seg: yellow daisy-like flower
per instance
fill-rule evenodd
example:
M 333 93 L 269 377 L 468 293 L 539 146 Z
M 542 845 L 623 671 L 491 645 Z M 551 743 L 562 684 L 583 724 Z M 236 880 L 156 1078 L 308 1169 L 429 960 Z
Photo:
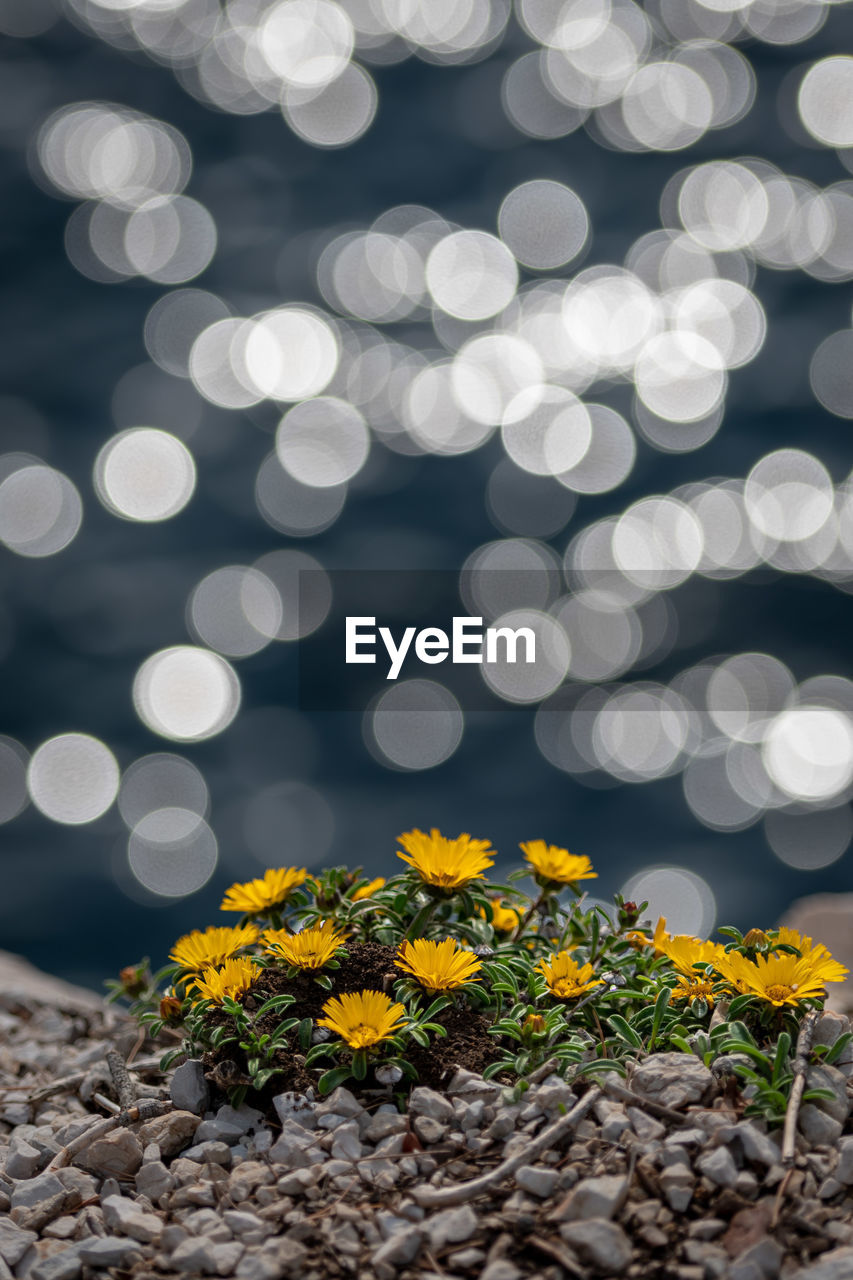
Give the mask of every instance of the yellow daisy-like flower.
M 505 906 L 500 898 L 490 899 L 492 914 L 492 926 L 496 931 L 509 933 L 516 929 L 521 919 L 519 911 L 513 907 Z M 485 920 L 486 914 L 483 908 L 478 908 L 479 913 Z
M 573 999 L 599 985 L 603 985 L 603 980 L 595 978 L 592 964 L 579 965 L 569 952 L 564 950 L 551 955 L 548 959 L 539 960 L 537 967 L 544 976 L 550 992 L 560 999 Z
M 204 931 L 196 930 L 178 939 L 168 957 L 188 973 L 200 972 L 203 968 L 220 965 L 245 947 L 254 944 L 260 935 L 259 929 L 253 923 L 237 927 L 210 926 Z
M 671 936 L 666 929 L 666 918 L 661 916 L 657 921 L 652 939 L 640 931 L 630 931 L 625 934 L 625 940 L 635 947 L 649 946 L 653 948 L 656 958 L 664 954 L 664 946 Z
M 337 929 L 334 921 L 326 920 L 316 927 L 304 929 L 296 933 L 283 929 L 266 931 L 263 936 L 265 950 L 284 960 L 288 964 L 300 969 L 313 970 L 322 969 L 344 943 L 347 935 Z
M 323 1005 L 322 1012 L 325 1016 L 317 1020 L 318 1025 L 328 1028 L 343 1039 L 354 1050 L 367 1049 L 387 1039 L 400 1029 L 405 1015 L 405 1007 L 383 993 L 375 990 L 363 990 L 356 993 L 345 994 L 330 999 Z
M 719 958 L 725 955 L 725 949 L 721 944 L 701 940 L 689 935 L 675 935 L 661 940 L 660 949 L 682 976 L 693 982 L 701 979 L 701 974 L 693 967 L 697 964 L 712 965 L 717 969 Z
M 718 972 L 740 992 L 755 995 L 776 1007 L 798 1004 L 806 999 L 822 997 L 826 982 L 842 980 L 833 974 L 841 967 L 830 957 L 826 961 L 819 957 L 798 957 L 788 953 L 777 953 L 757 956 L 753 962 L 739 952 L 733 950 L 718 959 Z
M 473 952 L 464 949 L 453 939 L 449 937 L 440 942 L 419 939 L 412 942 L 404 941 L 400 946 L 398 956 L 394 963 L 409 974 L 430 994 L 457 989 L 471 981 L 480 981 L 474 976 L 481 967 L 481 962 Z
M 463 833 L 455 839 L 446 838 L 434 827 L 429 835 L 417 829 L 400 835 L 398 839 L 406 852 L 397 851 L 397 856 L 414 868 L 424 884 L 450 891 L 463 887 L 472 881 L 484 879 L 483 872 L 494 864 L 489 840 L 472 839 L 470 835 Z
M 206 967 L 200 978 L 194 979 L 193 984 L 197 992 L 192 1001 L 196 1003 L 203 999 L 208 999 L 218 1004 L 222 1004 L 225 997 L 237 998 L 248 991 L 258 974 L 258 967 L 248 957 L 239 957 L 227 959 L 221 967 Z
M 672 991 L 672 999 L 692 1001 L 698 998 L 703 999 L 710 1009 L 714 1006 L 715 1000 L 713 985 L 712 981 L 702 979 L 697 973 L 694 981 L 686 976 L 681 976 L 679 981 Z
M 385 877 L 379 877 L 375 878 L 358 888 L 352 895 L 351 901 L 359 901 L 371 897 L 376 891 L 384 886 L 386 882 Z
M 245 914 L 256 915 L 282 905 L 294 890 L 305 882 L 309 873 L 303 868 L 278 868 L 267 870 L 262 877 L 243 883 L 236 883 L 228 889 L 219 909 L 225 911 L 238 911 Z
M 781 927 L 774 931 L 773 945 L 784 944 L 795 947 L 800 953 L 802 957 L 822 966 L 822 975 L 826 981 L 842 981 L 848 976 L 849 970 L 842 964 L 834 959 L 824 944 L 815 944 L 810 937 L 799 934 L 796 930 L 786 927 Z
M 598 873 L 594 872 L 589 858 L 585 855 L 572 855 L 566 849 L 553 845 L 547 845 L 544 840 L 534 840 L 519 844 L 528 862 L 534 870 L 536 879 L 541 883 L 573 885 L 579 881 L 598 878 Z

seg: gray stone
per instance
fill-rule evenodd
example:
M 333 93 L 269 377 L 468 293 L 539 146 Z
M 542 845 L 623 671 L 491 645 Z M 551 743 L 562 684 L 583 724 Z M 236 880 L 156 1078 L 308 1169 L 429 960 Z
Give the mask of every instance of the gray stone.
M 192 1160 L 198 1163 L 210 1163 L 230 1167 L 232 1159 L 232 1150 L 226 1143 L 219 1141 L 206 1141 L 187 1148 L 182 1154 L 184 1159 Z
M 697 1169 L 710 1181 L 715 1185 L 721 1187 L 734 1187 L 738 1177 L 738 1171 L 731 1153 L 727 1147 L 720 1146 L 710 1151 L 705 1153 L 698 1158 L 696 1164 Z
M 536 1088 L 535 1100 L 541 1110 L 547 1113 L 561 1113 L 563 1109 L 568 1110 L 577 1101 L 576 1096 L 566 1081 L 558 1076 L 551 1075 Z
M 66 1211 L 75 1208 L 84 1201 L 89 1200 L 98 1193 L 99 1181 L 92 1175 L 87 1173 L 80 1169 L 71 1166 L 57 1170 L 56 1176 L 67 1192 Z
M 765 1165 L 769 1167 L 779 1162 L 780 1156 L 780 1148 L 769 1135 L 758 1129 L 756 1125 L 747 1121 L 742 1121 L 735 1126 L 733 1130 L 740 1142 L 745 1158 L 753 1163 Z
M 47 1160 L 46 1154 L 38 1148 L 32 1145 L 24 1138 L 13 1132 L 10 1141 L 4 1172 L 12 1179 L 27 1179 L 34 1176 Z
M 455 1114 L 452 1104 L 441 1094 L 425 1086 L 417 1086 L 411 1093 L 409 1101 L 409 1112 L 411 1116 L 423 1115 L 442 1124 L 451 1125 L 455 1120 Z
M 242 1130 L 237 1127 L 215 1119 L 202 1121 L 195 1132 L 194 1141 L 196 1145 L 208 1141 L 214 1141 L 223 1142 L 232 1147 L 241 1141 L 244 1135 Z
M 372 1255 L 372 1263 L 377 1266 L 388 1265 L 405 1265 L 411 1263 L 418 1254 L 423 1236 L 422 1228 L 418 1225 L 406 1222 L 385 1239 Z
M 226 1104 L 219 1109 L 216 1115 L 216 1119 L 239 1128 L 244 1134 L 263 1126 L 263 1116 L 261 1112 L 244 1103 L 238 1109 Z
M 730 1266 L 729 1280 L 749 1280 L 751 1271 L 755 1271 L 762 1280 L 777 1280 L 785 1250 L 774 1240 L 766 1236 L 739 1254 Z
M 843 1185 L 835 1178 L 830 1176 L 824 1179 L 819 1186 L 817 1190 L 817 1195 L 818 1199 L 825 1200 L 831 1199 L 842 1192 L 844 1189 Z
M 581 1260 L 587 1263 L 601 1274 L 612 1275 L 621 1273 L 629 1266 L 632 1256 L 632 1249 L 629 1239 L 619 1225 L 600 1218 L 589 1218 L 583 1221 L 564 1223 L 560 1228 L 560 1235 L 567 1244 L 576 1251 Z
M 801 1105 L 798 1122 L 798 1127 L 811 1146 L 824 1146 L 834 1144 L 841 1135 L 843 1128 L 842 1122 L 837 1120 L 813 1103 L 809 1102 Z
M 152 1213 L 146 1212 L 134 1202 L 120 1195 L 113 1195 L 101 1199 L 101 1206 L 103 1213 L 105 1226 L 111 1231 L 120 1233 L 143 1243 L 151 1243 L 159 1240 L 163 1225 L 159 1217 Z
M 281 1134 L 270 1150 L 269 1155 L 272 1162 L 289 1167 L 300 1167 L 306 1164 L 322 1161 L 326 1154 L 318 1147 L 316 1137 L 295 1122 L 288 1122 L 283 1127 Z
M 833 1097 L 817 1100 L 814 1105 L 843 1124 L 850 1112 L 850 1103 L 847 1092 L 847 1078 L 835 1066 L 817 1065 L 809 1068 L 806 1077 L 806 1089 L 826 1089 Z
M 139 1193 L 147 1196 L 155 1204 L 161 1197 L 174 1189 L 175 1181 L 164 1164 L 158 1160 L 142 1164 L 135 1177 L 135 1187 Z
M 197 1272 L 222 1275 L 232 1274 L 245 1250 L 245 1246 L 237 1242 L 217 1242 L 206 1236 L 187 1238 L 178 1245 L 172 1253 L 170 1261 L 172 1266 L 181 1272 Z
M 853 1136 L 845 1136 L 838 1142 L 838 1162 L 833 1174 L 839 1182 L 846 1186 L 853 1185 Z
M 462 1207 L 445 1210 L 434 1215 L 426 1221 L 424 1225 L 429 1237 L 431 1250 L 439 1250 L 449 1243 L 458 1243 L 469 1239 L 477 1230 L 480 1224 L 477 1215 L 468 1204 Z
M 259 1218 L 255 1214 L 248 1211 L 226 1210 L 223 1214 L 224 1223 L 234 1235 L 239 1237 L 248 1245 L 260 1243 L 273 1233 L 274 1228 L 267 1222 Z
M 831 1048 L 841 1036 L 851 1030 L 850 1020 L 846 1016 L 830 1010 L 824 1010 L 815 1024 L 813 1042 L 815 1046 L 823 1044 Z
M 812 1260 L 804 1267 L 788 1275 L 787 1280 L 849 1280 L 853 1272 L 853 1247 L 845 1246 L 822 1254 L 818 1261 Z
M 32 1179 L 21 1181 L 13 1186 L 10 1197 L 11 1215 L 12 1221 L 22 1228 L 29 1230 L 37 1230 L 61 1212 L 67 1200 L 68 1192 L 60 1179 L 53 1173 L 45 1172 Z
M 155 1142 L 159 1148 L 163 1158 L 170 1159 L 189 1146 L 200 1123 L 199 1117 L 188 1111 L 177 1110 L 154 1118 L 142 1125 L 139 1130 L 139 1138 L 144 1146 Z
M 335 1130 L 331 1150 L 332 1158 L 353 1161 L 361 1159 L 363 1152 L 363 1147 L 358 1135 L 358 1124 L 354 1121 L 349 1121 Z M 402 1135 L 393 1135 L 386 1141 L 393 1141 L 396 1137 L 402 1143 Z
M 289 1237 L 284 1237 L 267 1241 L 259 1250 L 245 1253 L 237 1265 L 235 1273 L 241 1280 L 279 1280 L 283 1276 L 298 1275 L 304 1268 L 307 1257 L 307 1249 L 296 1240 Z
M 137 1259 L 141 1256 L 138 1243 L 123 1237 L 107 1236 L 95 1239 L 87 1239 L 79 1245 L 79 1255 L 82 1262 L 91 1266 L 107 1268 L 129 1265 L 131 1261 Z
M 371 1143 L 375 1143 L 395 1133 L 405 1133 L 408 1127 L 408 1119 L 394 1108 L 387 1110 L 380 1109 L 368 1119 L 362 1118 L 360 1131 L 362 1139 Z
M 625 1177 L 620 1175 L 603 1175 L 585 1179 L 578 1183 L 565 1200 L 554 1212 L 555 1220 L 570 1221 L 591 1218 L 609 1220 L 618 1209 L 626 1193 L 627 1185 Z
M 75 1157 L 75 1162 L 92 1173 L 101 1176 L 111 1176 L 122 1179 L 132 1178 L 142 1164 L 143 1147 L 139 1138 L 129 1129 L 120 1127 L 95 1140 Z
M 306 1095 L 292 1091 L 288 1091 L 280 1094 L 273 1098 L 273 1104 L 280 1120 L 292 1120 L 308 1129 L 313 1129 L 317 1123 L 313 1104 L 308 1099 Z
M 674 1165 L 662 1171 L 659 1178 L 661 1190 L 669 1206 L 674 1212 L 681 1213 L 685 1212 L 692 1199 L 694 1188 L 694 1178 L 690 1170 L 682 1166 Z
M 631 1078 L 631 1086 L 635 1092 L 671 1108 L 677 1108 L 702 1101 L 713 1085 L 713 1074 L 695 1055 L 683 1053 L 655 1053 L 637 1065 Z
M 487 1265 L 481 1272 L 478 1280 L 520 1280 L 522 1273 L 520 1269 L 508 1259 L 498 1259 Z
M 4 1217 L 0 1216 L 0 1257 L 11 1266 L 15 1266 L 38 1237 L 36 1232 L 22 1229 Z
M 412 1128 L 422 1143 L 430 1145 L 440 1141 L 448 1131 L 447 1126 L 426 1115 L 420 1115 L 415 1117 Z
M 447 1094 L 461 1096 L 465 1101 L 480 1098 L 487 1102 L 494 1102 L 500 1097 L 501 1088 L 491 1082 L 483 1080 L 483 1076 L 460 1067 L 454 1074 L 447 1086 Z
M 334 1114 L 350 1118 L 359 1116 L 364 1109 L 353 1093 L 344 1087 L 338 1087 L 321 1102 L 315 1109 L 317 1115 Z
M 188 1059 L 175 1069 L 170 1085 L 170 1098 L 176 1110 L 189 1112 L 201 1116 L 209 1105 L 210 1099 L 209 1087 L 204 1075 L 202 1061 L 194 1059 Z
M 33 1265 L 29 1270 L 27 1280 L 76 1280 L 82 1269 L 82 1262 L 79 1255 L 79 1244 L 65 1249 L 41 1260 Z
M 520 1167 L 516 1172 L 515 1177 L 516 1184 L 523 1190 L 539 1198 L 545 1199 L 552 1195 L 558 1183 L 560 1175 L 557 1170 L 528 1165 Z

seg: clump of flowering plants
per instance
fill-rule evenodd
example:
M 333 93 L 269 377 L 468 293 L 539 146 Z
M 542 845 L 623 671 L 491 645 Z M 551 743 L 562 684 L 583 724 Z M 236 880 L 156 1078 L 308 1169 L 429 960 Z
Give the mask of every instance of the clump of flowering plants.
M 168 966 L 152 977 L 145 964 L 125 969 L 113 989 L 133 1001 L 132 1008 L 154 1037 L 165 1032 L 182 1040 L 167 1056 L 201 1055 L 233 1099 L 276 1082 L 315 1080 L 323 1093 L 350 1078 L 374 1088 L 417 1079 L 427 1055 L 451 1048 L 460 1020 L 481 1032 L 479 1069 L 521 1092 L 529 1075 L 543 1069 L 571 1078 L 615 1071 L 624 1075 L 640 1057 L 666 1050 L 698 1055 L 708 1066 L 720 1055 L 733 1055 L 749 1107 L 774 1122 L 783 1117 L 794 1074 L 792 1051 L 805 1013 L 822 1008 L 828 984 L 845 979 L 847 971 L 822 945 L 789 929 L 719 930 L 720 941 L 671 934 L 664 919 L 644 920 L 647 905 L 616 897 L 611 907 L 587 899 L 586 889 L 598 876 L 589 858 L 536 838 L 520 845 L 525 862 L 501 884 L 487 878 L 497 856 L 489 841 L 463 834 L 451 840 L 435 830 L 405 832 L 399 837 L 401 870 L 385 879 L 340 867 L 313 874 L 303 867 L 278 867 L 226 890 L 221 909 L 238 917 L 236 923 L 196 929 L 175 941 Z M 832 1047 L 815 1045 L 813 1054 L 830 1063 L 847 1050 L 852 1037 L 842 1035 Z

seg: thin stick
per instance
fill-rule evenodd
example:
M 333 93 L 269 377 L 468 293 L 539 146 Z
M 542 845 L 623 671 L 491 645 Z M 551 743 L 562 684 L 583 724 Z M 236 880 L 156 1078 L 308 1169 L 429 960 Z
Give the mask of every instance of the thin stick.
M 574 1128 L 601 1095 L 601 1089 L 596 1085 L 592 1085 L 584 1096 L 572 1109 L 530 1141 L 521 1152 L 505 1160 L 491 1170 L 469 1181 L 442 1188 L 427 1186 L 413 1188 L 412 1193 L 417 1203 L 424 1207 L 450 1206 L 469 1202 L 514 1174 L 519 1167 L 534 1160 L 545 1151 L 553 1147 Z
M 810 1063 L 810 1057 L 816 1025 L 821 1012 L 813 1009 L 805 1016 L 799 1032 L 793 1066 L 794 1076 L 785 1117 L 782 1148 L 782 1164 L 789 1167 L 795 1159 L 796 1147 L 796 1132 L 798 1117 L 806 1082 L 806 1076 Z
M 99 1093 L 94 1093 L 92 1099 L 96 1102 L 112 1115 L 116 1115 L 120 1114 L 121 1109 L 119 1105 Z
M 57 1152 L 46 1168 L 46 1172 L 53 1172 L 68 1165 L 74 1156 L 89 1146 L 92 1142 L 117 1128 L 122 1122 L 131 1123 L 140 1120 L 147 1120 L 172 1110 L 172 1103 L 162 1103 L 152 1099 L 145 1099 L 133 1106 L 125 1113 L 108 1117 L 96 1122 L 75 1139 Z
M 602 1080 L 601 1086 L 606 1093 L 625 1103 L 647 1111 L 654 1116 L 682 1125 L 692 1123 L 692 1117 L 687 1116 L 664 1105 L 636 1094 L 623 1086 L 609 1080 Z
M 129 1074 L 124 1060 L 115 1049 L 109 1048 L 106 1052 L 106 1059 L 117 1094 L 121 1112 L 126 1114 L 136 1102 L 136 1087 Z
M 556 1241 L 549 1240 L 537 1235 L 530 1235 L 527 1239 L 527 1244 L 558 1263 L 568 1274 L 582 1280 L 586 1273 L 577 1266 L 565 1246 Z

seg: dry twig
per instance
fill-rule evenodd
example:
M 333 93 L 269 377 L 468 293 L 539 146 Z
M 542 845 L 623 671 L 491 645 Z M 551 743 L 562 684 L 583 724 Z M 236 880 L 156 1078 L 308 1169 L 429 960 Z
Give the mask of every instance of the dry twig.
M 523 1150 L 480 1176 L 469 1181 L 441 1188 L 426 1186 L 415 1188 L 411 1191 L 418 1204 L 425 1208 L 450 1206 L 469 1202 L 511 1176 L 521 1166 L 534 1160 L 545 1151 L 553 1147 L 574 1128 L 601 1095 L 601 1089 L 597 1086 L 592 1086 L 578 1103 L 567 1113 L 532 1139 Z

